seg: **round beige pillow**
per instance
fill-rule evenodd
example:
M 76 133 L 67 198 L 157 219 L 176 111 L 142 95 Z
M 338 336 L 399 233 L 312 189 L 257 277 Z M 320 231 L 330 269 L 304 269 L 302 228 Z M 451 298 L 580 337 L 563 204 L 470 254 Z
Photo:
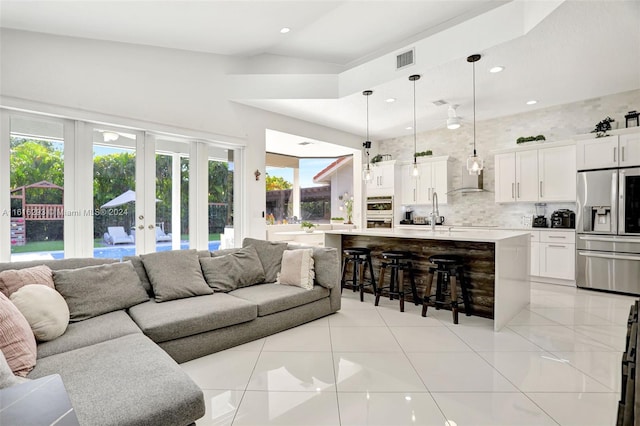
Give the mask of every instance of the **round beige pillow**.
M 47 341 L 55 339 L 64 333 L 69 323 L 70 313 L 66 302 L 60 293 L 53 289 L 44 285 L 36 284 L 30 284 L 22 287 L 11 295 L 10 299 L 27 320 L 34 334 L 35 338 L 39 341 Z

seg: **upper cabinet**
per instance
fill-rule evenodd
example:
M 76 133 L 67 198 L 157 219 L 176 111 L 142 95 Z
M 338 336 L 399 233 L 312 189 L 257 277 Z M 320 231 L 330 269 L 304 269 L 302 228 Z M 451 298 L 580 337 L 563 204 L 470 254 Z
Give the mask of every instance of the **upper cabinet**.
M 437 192 L 438 204 L 447 204 L 448 199 L 447 192 L 449 190 L 448 167 L 448 156 L 443 157 L 435 157 L 418 160 L 418 177 L 413 176 L 413 164 L 408 164 L 401 166 L 401 178 L 402 182 L 401 195 L 401 204 L 406 205 L 425 205 L 432 204 L 433 200 L 433 194 Z
M 390 196 L 394 195 L 395 187 L 394 189 L 395 179 L 395 161 L 385 161 L 376 163 L 371 166 L 372 180 L 366 183 L 366 190 L 367 196 Z
M 599 138 L 578 140 L 576 145 L 577 151 L 577 170 L 601 169 L 620 167 L 628 167 L 640 165 L 640 133 L 632 133 L 634 134 L 615 135 Z
M 559 146 L 524 150 L 495 155 L 495 201 L 499 203 L 517 202 L 560 201 L 575 202 L 576 192 L 576 149 L 574 145 Z

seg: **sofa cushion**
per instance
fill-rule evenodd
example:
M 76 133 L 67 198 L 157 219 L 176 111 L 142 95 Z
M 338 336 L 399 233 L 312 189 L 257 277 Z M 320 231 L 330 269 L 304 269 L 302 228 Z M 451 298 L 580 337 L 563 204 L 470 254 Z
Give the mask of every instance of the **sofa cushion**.
M 265 283 L 274 283 L 277 279 L 277 273 L 280 271 L 283 252 L 287 247 L 287 243 L 281 243 L 249 238 L 245 238 L 242 245 L 243 247 L 254 246 L 257 252 L 265 273 Z
M 315 273 L 314 272 L 314 260 L 312 255 L 313 249 L 299 249 L 297 250 L 284 250 L 281 271 L 278 275 L 278 283 L 284 285 L 291 285 L 300 287 L 309 290 L 313 289 Z
M 18 309 L 4 294 L 0 293 L 0 349 L 3 353 L 9 366 L 14 374 L 24 377 L 36 365 L 36 341 L 28 322 Z
M 208 286 L 202 273 L 196 250 L 176 250 L 140 255 L 153 289 L 154 297 L 156 302 L 163 302 L 178 299 L 202 295 L 212 294 L 213 290 Z
M 215 294 L 171 301 L 162 303 L 151 301 L 131 308 L 129 314 L 144 333 L 157 343 L 197 334 L 253 320 L 257 317 L 257 308 L 255 304 L 248 301 L 234 297 L 224 293 L 215 293 Z
M 147 292 L 150 297 L 154 297 L 153 293 L 152 286 L 141 258 L 138 256 L 126 256 L 121 260 L 126 261 L 131 261 L 132 265 L 133 265 L 135 270 L 139 277 L 142 285 Z
M 0 351 L 0 389 L 8 388 L 8 387 L 22 383 L 29 380 L 29 379 L 14 375 L 6 360 L 2 351 Z
M 88 346 L 105 341 L 118 338 L 130 334 L 142 334 L 142 331 L 125 311 L 119 310 L 88 319 L 80 322 L 70 323 L 64 334 L 56 339 L 46 342 L 39 343 L 37 349 L 37 357 L 39 361 L 42 358 Z
M 217 291 L 228 292 L 240 288 L 264 282 L 265 278 L 264 270 L 255 248 L 252 246 L 241 249 L 238 249 L 231 253 L 224 255 L 219 255 L 215 254 L 208 258 L 200 258 L 200 262 L 204 276 L 209 286 Z
M 94 317 L 105 313 L 127 308 L 148 300 L 148 295 L 142 286 L 132 263 L 127 262 L 85 267 L 76 269 L 54 271 L 54 279 L 56 290 L 62 294 L 69 307 L 71 322 L 79 321 Z
M 329 290 L 321 286 L 314 286 L 312 290 L 306 290 L 300 287 L 288 286 L 277 284 L 263 284 L 263 285 L 247 287 L 235 290 L 229 294 L 234 296 L 254 303 L 258 305 L 258 316 L 264 316 L 289 309 L 325 298 L 330 296 Z
M 11 295 L 10 299 L 14 304 L 26 318 L 34 334 L 37 341 L 46 341 L 55 339 L 64 333 L 69 323 L 70 315 L 69 309 L 65 300 L 55 289 L 43 285 L 31 284 L 22 287 Z
M 39 265 L 37 266 L 21 269 L 11 269 L 0 272 L 0 292 L 1 292 L 8 297 L 23 286 L 31 284 L 42 284 L 54 289 L 54 285 L 51 268 L 45 265 Z
M 28 378 L 38 378 L 53 374 L 60 374 L 81 425 L 146 425 L 162 426 L 188 425 L 204 415 L 204 404 L 202 392 L 173 359 L 143 334 L 131 334 L 121 337 L 41 359 Z

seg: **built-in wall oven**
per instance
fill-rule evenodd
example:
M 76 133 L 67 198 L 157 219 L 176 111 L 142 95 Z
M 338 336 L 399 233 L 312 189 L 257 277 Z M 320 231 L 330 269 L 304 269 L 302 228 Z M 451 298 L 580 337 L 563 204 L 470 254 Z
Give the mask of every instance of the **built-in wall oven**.
M 392 228 L 394 215 L 393 212 L 393 197 L 389 196 L 379 196 L 375 197 L 368 197 L 366 203 L 366 218 L 367 228 Z
M 577 176 L 577 209 L 576 280 L 579 287 L 599 289 L 640 295 L 640 168 L 595 170 L 579 172 Z

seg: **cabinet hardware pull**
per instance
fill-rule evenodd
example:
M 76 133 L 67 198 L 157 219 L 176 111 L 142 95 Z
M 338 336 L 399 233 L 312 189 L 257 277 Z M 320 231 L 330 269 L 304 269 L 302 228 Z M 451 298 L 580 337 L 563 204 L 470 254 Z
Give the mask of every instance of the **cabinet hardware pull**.
M 520 195 L 520 182 L 518 182 L 517 185 L 517 198 L 518 198 L 522 197 Z
M 588 257 L 602 258 L 605 259 L 623 260 L 640 261 L 640 257 L 638 256 L 611 255 L 601 254 L 586 252 L 578 252 L 577 254 L 581 256 Z
M 515 191 L 514 189 L 515 185 L 516 184 L 512 183 L 512 198 L 515 199 Z
M 543 181 L 540 181 L 539 185 L 540 187 L 540 197 L 543 197 Z
M 613 162 L 616 163 L 617 161 L 616 151 L 617 149 L 615 146 L 613 149 Z
M 548 238 L 555 238 L 562 239 L 566 239 L 566 236 L 559 236 L 549 235 Z
M 621 146 L 621 150 L 622 162 L 626 161 L 625 160 L 625 150 L 624 145 L 622 148 Z
M 637 244 L 640 242 L 636 239 L 630 239 L 618 238 L 614 239 L 613 237 L 596 237 L 584 236 L 580 236 L 579 239 L 585 241 L 596 241 L 603 242 L 626 243 L 633 243 Z
M 559 245 L 549 244 L 548 247 L 561 248 L 565 248 L 568 246 L 564 245 Z

